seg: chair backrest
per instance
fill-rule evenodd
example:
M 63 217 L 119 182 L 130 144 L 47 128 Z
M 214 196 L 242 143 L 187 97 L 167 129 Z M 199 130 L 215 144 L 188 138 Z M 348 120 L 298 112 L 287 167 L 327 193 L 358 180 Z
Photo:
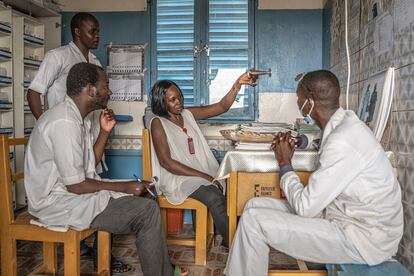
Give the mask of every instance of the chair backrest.
M 23 179 L 24 175 L 23 172 L 15 172 L 13 175 L 11 170 L 10 147 L 12 146 L 27 145 L 28 141 L 28 138 L 9 138 L 7 135 L 3 134 L 0 137 L 0 193 L 1 197 L 0 204 L 0 226 L 11 224 L 14 220 L 13 199 L 13 195 L 12 188 L 13 182 Z
M 145 128 L 149 129 L 150 127 L 150 123 L 152 119 L 155 115 L 152 111 L 150 106 L 147 106 L 145 109 L 143 118 L 144 128 Z
M 147 127 L 142 130 L 142 154 L 143 158 L 142 163 L 143 178 L 146 179 L 151 179 L 152 177 L 151 153 L 151 144 L 150 131 Z

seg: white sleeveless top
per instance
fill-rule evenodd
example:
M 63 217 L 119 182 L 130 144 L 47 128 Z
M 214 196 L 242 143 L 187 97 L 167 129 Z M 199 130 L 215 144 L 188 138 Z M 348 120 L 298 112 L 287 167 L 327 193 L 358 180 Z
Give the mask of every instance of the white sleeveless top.
M 183 129 L 165 118 L 161 117 L 154 117 L 151 121 L 155 118 L 159 118 L 166 134 L 169 147 L 170 148 L 171 158 L 185 165 L 210 175 L 214 177 L 219 167 L 218 163 L 211 151 L 191 112 L 185 109 L 181 113 L 184 122 L 184 126 L 187 130 L 187 136 Z M 154 176 L 158 176 L 159 181 L 156 187 L 158 194 L 164 194 L 171 204 L 178 205 L 182 203 L 185 199 L 202 185 L 211 185 L 211 183 L 205 179 L 200 177 L 177 175 L 171 173 L 160 166 L 154 147 L 154 144 L 152 140 L 151 148 L 152 172 Z M 188 136 L 193 138 L 195 154 L 190 154 L 187 140 Z

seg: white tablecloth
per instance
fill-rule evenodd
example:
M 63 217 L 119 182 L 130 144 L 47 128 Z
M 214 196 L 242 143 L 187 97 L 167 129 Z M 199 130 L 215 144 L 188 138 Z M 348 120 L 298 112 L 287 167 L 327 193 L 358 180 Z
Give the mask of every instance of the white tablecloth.
M 277 161 L 272 150 L 233 150 L 232 151 L 228 151 L 223 159 L 216 175 L 216 179 L 221 179 L 228 178 L 230 172 L 238 171 L 239 172 L 278 172 L 280 169 Z M 295 171 L 307 171 L 311 172 L 316 170 L 318 165 L 318 152 L 313 150 L 295 150 L 292 161 L 292 166 Z M 394 168 L 396 167 L 395 157 L 393 152 L 386 152 L 386 153 Z

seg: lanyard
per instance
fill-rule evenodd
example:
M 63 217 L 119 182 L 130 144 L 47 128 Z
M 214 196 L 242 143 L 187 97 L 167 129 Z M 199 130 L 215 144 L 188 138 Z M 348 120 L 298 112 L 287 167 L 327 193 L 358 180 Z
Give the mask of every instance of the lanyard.
M 191 154 L 195 154 L 195 150 L 194 145 L 193 138 L 189 136 L 187 132 L 187 128 L 183 127 L 182 129 L 183 131 L 187 136 L 187 142 L 190 155 Z

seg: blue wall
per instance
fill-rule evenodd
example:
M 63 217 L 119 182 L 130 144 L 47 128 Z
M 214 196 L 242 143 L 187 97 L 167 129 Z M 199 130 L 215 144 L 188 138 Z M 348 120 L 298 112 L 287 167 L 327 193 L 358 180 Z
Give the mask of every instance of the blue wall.
M 103 66 L 106 67 L 107 63 L 106 49 L 105 45 L 111 42 L 114 44 L 134 44 L 149 43 L 149 17 L 148 13 L 144 11 L 140 12 L 134 11 L 136 12 L 98 12 L 92 13 L 98 20 L 100 24 L 100 41 L 98 49 L 92 51 L 98 58 Z M 69 43 L 72 39 L 70 27 L 70 22 L 75 12 L 62 12 L 62 45 Z M 150 52 L 148 46 L 145 51 L 145 67 L 150 69 Z M 149 91 L 149 83 L 148 70 L 145 77 L 145 84 L 144 91 Z
M 295 92 L 296 86 L 294 79 L 297 74 L 307 71 L 322 69 L 322 10 L 256 10 L 256 17 L 255 35 L 256 45 L 256 63 L 258 68 L 263 69 L 271 68 L 273 73 L 272 78 L 261 78 L 259 82 L 259 91 L 266 92 Z
M 324 69 L 330 69 L 331 61 L 330 62 L 331 56 L 331 41 L 330 22 L 332 14 L 332 4 L 333 4 L 331 0 L 328 0 L 324 7 L 323 12 L 323 33 L 322 31 L 323 39 L 323 52 L 322 50 L 323 55 L 322 60 Z

